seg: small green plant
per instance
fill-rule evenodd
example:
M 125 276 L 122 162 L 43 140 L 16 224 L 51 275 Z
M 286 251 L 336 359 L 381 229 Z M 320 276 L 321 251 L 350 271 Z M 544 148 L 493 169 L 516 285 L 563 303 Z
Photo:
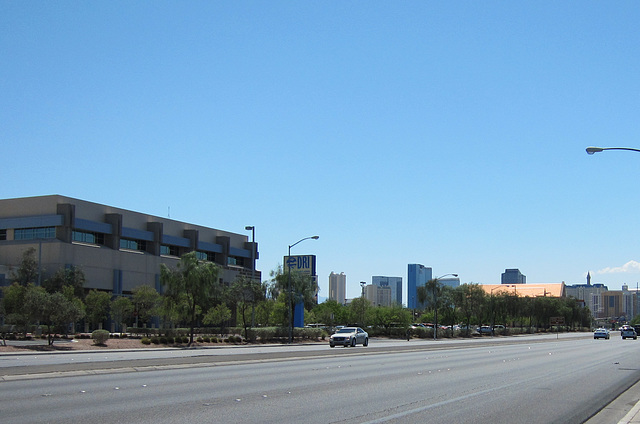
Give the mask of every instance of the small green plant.
M 205 343 L 209 343 L 211 342 L 211 338 L 209 336 L 205 336 L 202 338 Z
M 141 340 L 141 343 L 146 345 L 150 345 L 151 343 L 151 339 L 147 337 L 143 337 Z
M 109 332 L 106 330 L 95 330 L 94 332 L 93 330 L 91 337 L 94 342 L 94 345 L 106 345 L 106 343 L 109 338 Z
M 151 343 L 156 344 L 156 345 L 160 343 L 160 341 L 159 337 L 155 336 L 154 336 L 152 337 L 151 338 Z

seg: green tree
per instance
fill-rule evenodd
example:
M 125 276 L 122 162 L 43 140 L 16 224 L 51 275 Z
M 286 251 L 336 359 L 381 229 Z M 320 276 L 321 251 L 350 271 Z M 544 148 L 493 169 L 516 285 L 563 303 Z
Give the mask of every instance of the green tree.
M 142 285 L 133 289 L 133 303 L 135 307 L 134 311 L 135 311 L 137 318 L 137 325 L 147 326 L 152 318 L 158 311 L 161 300 L 161 296 L 154 288 L 147 285 Z
M 104 322 L 109 316 L 109 309 L 111 302 L 111 294 L 93 289 L 87 295 L 85 299 L 86 313 L 88 319 L 94 329 Z
M 284 324 L 287 325 L 292 319 L 289 314 L 289 307 L 293 308 L 301 302 L 306 310 L 311 310 L 316 304 L 316 295 L 318 291 L 318 285 L 311 276 L 298 272 L 286 272 L 280 266 L 275 270 L 271 271 L 270 275 L 271 279 L 270 292 L 271 297 L 277 298 L 278 302 L 283 301 L 286 308 L 284 317 L 286 318 Z M 279 308 L 276 306 L 274 313 L 278 313 Z
M 79 303 L 68 298 L 63 292 L 49 293 L 42 287 L 38 287 L 29 285 L 25 294 L 24 307 L 29 313 L 31 323 L 46 324 L 49 345 L 54 344 L 54 335 L 58 331 L 66 334 L 69 324 L 76 322 L 83 317 L 83 311 Z
M 13 281 L 21 285 L 25 286 L 30 283 L 34 283 L 38 282 L 38 263 L 35 256 L 36 250 L 33 246 L 24 251 L 21 262 L 17 269 L 13 272 L 11 277 Z
M 24 307 L 25 303 L 25 297 L 27 290 L 27 286 L 14 281 L 14 283 L 7 287 L 3 287 L 3 296 L 1 300 L 4 308 L 6 323 L 15 325 L 18 329 L 22 330 L 25 336 L 28 331 L 30 320 L 29 311 Z
M 62 292 L 64 286 L 69 286 L 73 288 L 74 294 L 77 298 L 84 299 L 84 285 L 86 281 L 84 273 L 81 267 L 72 266 L 67 268 L 60 268 L 52 277 L 45 280 L 42 285 L 49 293 Z
M 347 312 L 346 307 L 334 300 L 328 300 L 315 306 L 312 310 L 309 318 L 311 321 L 307 323 L 321 323 L 331 327 L 343 323 L 347 322 L 346 315 L 347 317 Z
M 352 300 L 348 308 L 349 312 L 347 317 L 348 321 L 344 323 L 350 325 L 358 324 L 362 327 L 365 327 L 367 323 L 367 319 L 370 315 L 370 311 L 372 308 L 371 303 L 366 299 L 362 297 L 357 297 Z
M 235 280 L 231 286 L 230 293 L 231 298 L 236 304 L 241 317 L 246 340 L 248 337 L 249 318 L 248 313 L 249 309 L 254 309 L 257 304 L 266 298 L 266 285 L 257 280 L 254 280 L 241 276 Z
M 121 328 L 130 323 L 134 308 L 132 301 L 128 298 L 123 296 L 119 296 L 111 301 L 110 308 L 111 317 Z
M 167 292 L 169 296 L 178 296 L 182 294 L 186 295 L 189 308 L 190 336 L 189 346 L 193 345 L 194 331 L 198 316 L 199 308 L 215 299 L 221 293 L 222 288 L 218 281 L 220 270 L 218 266 L 211 262 L 204 262 L 197 259 L 196 252 L 191 252 L 182 256 L 176 269 L 171 269 L 162 263 L 161 268 L 161 278 L 162 284 L 168 287 Z
M 224 304 L 222 303 L 210 308 L 209 308 L 203 318 L 203 323 L 207 325 L 219 325 L 223 322 L 231 318 L 231 310 Z
M 484 289 L 477 284 L 470 283 L 461 285 L 455 288 L 453 293 L 454 301 L 465 321 L 467 334 L 468 336 L 472 317 L 481 317 L 486 295 Z

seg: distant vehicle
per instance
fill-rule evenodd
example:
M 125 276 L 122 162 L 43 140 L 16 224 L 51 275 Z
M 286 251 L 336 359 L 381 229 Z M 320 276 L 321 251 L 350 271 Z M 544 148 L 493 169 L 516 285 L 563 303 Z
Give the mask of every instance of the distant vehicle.
M 622 326 L 620 330 L 622 339 L 631 338 L 635 340 L 637 340 L 637 334 L 634 328 L 630 326 Z
M 330 340 L 330 347 L 333 348 L 337 345 L 341 345 L 345 347 L 354 347 L 358 344 L 362 344 L 364 347 L 368 346 L 368 333 L 359 327 L 345 327 L 338 330 L 335 334 L 331 335 Z
M 490 327 L 492 326 L 481 326 L 477 328 L 476 331 L 482 335 L 483 334 L 493 334 L 493 329 Z
M 594 335 L 594 339 L 602 338 L 607 340 L 610 339 L 610 334 L 608 329 L 603 328 L 599 328 L 595 330 Z

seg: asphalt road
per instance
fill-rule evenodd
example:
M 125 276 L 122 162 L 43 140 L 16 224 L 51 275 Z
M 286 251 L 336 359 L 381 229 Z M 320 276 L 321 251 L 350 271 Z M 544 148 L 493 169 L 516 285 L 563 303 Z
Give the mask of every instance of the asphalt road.
M 60 423 L 64 422 L 109 423 L 241 422 L 246 423 L 292 422 L 319 423 L 348 421 L 362 423 L 390 422 L 395 423 L 582 423 L 640 378 L 637 358 L 640 351 L 640 341 L 620 340 L 615 334 L 609 341 L 567 335 L 523 337 L 457 341 L 373 342 L 369 347 L 331 349 L 324 345 L 221 349 L 198 351 L 169 351 L 115 353 L 99 360 L 90 353 L 54 355 L 3 355 L 0 359 L 0 420 L 4 423 Z M 49 374 L 62 369 L 62 374 Z M 59 378 L 40 378 L 53 375 Z

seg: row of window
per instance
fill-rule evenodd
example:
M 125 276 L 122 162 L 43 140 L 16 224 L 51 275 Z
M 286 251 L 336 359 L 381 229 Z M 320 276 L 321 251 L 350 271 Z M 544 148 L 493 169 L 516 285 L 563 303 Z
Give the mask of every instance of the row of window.
M 47 239 L 55 238 L 55 227 L 40 227 L 36 228 L 23 228 L 14 230 L 14 240 L 20 240 Z M 76 242 L 100 245 L 104 245 L 104 234 L 93 232 L 78 231 L 74 230 L 72 233 L 72 240 Z M 137 240 L 120 238 L 120 249 L 143 251 L 147 251 L 147 242 L 143 240 Z M 179 256 L 179 247 L 171 245 L 161 245 L 160 255 Z M 216 258 L 215 253 L 211 252 L 197 251 L 196 256 L 200 260 L 215 262 Z M 228 256 L 227 265 L 244 266 L 245 262 L 244 258 Z M 0 232 L 0 240 L 7 240 L 7 230 L 3 228 Z
M 104 245 L 104 234 L 100 233 L 73 231 L 72 234 L 72 240 L 76 242 L 88 243 L 91 244 Z
M 136 240 L 120 238 L 120 249 L 134 250 L 139 251 L 146 251 L 146 241 L 142 240 Z
M 55 238 L 56 234 L 55 227 L 40 227 L 36 228 L 23 228 L 14 230 L 14 240 L 22 240 L 45 239 L 50 239 Z

